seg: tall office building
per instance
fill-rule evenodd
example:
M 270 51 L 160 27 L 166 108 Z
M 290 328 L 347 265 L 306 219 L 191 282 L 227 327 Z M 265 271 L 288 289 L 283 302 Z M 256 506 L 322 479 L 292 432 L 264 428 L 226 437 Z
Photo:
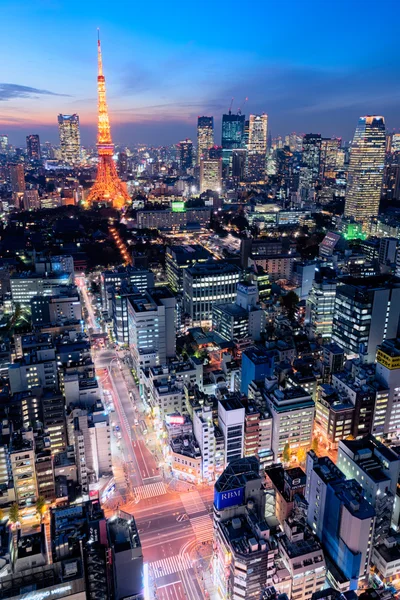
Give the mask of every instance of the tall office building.
M 302 157 L 299 180 L 299 188 L 301 196 L 303 200 L 312 200 L 314 196 L 314 190 L 320 174 L 321 146 L 321 134 L 306 134 L 303 138 Z
M 245 115 L 237 114 L 232 114 L 230 110 L 229 113 L 222 116 L 222 149 L 233 149 L 242 147 L 244 133 L 245 119 Z
M 0 153 L 6 153 L 8 150 L 8 135 L 6 134 L 0 134 Z
M 391 439 L 398 439 L 400 432 L 400 405 L 398 394 L 400 383 L 400 344 L 397 338 L 392 339 L 385 339 L 381 345 L 377 348 L 376 378 L 383 388 L 387 389 L 387 394 L 380 394 L 375 407 L 373 430 L 374 435 L 381 437 L 388 437 Z
M 400 152 L 400 133 L 393 133 L 392 137 L 391 138 L 391 152 Z M 1 135 L 0 138 L 1 140 Z
M 221 194 L 222 182 L 222 163 L 221 159 L 202 159 L 200 162 L 200 193 L 208 191 L 213 191 Z
M 385 156 L 386 139 L 384 118 L 380 116 L 365 116 L 360 118 L 355 133 L 351 149 L 345 205 L 345 217 L 352 217 L 358 221 L 366 222 L 378 215 L 379 209 L 383 176 Z
M 261 115 L 250 115 L 249 122 L 249 130 L 247 148 L 248 146 L 248 175 L 250 179 L 256 181 L 264 179 L 266 166 L 267 140 L 268 117 L 265 113 Z
M 12 192 L 23 193 L 26 188 L 25 183 L 24 168 L 23 164 L 19 163 L 9 164 L 9 169 L 11 188 Z
M 201 158 L 206 159 L 208 158 L 208 151 L 214 144 L 214 126 L 213 117 L 201 116 L 203 117 L 198 117 L 197 134 L 197 165 L 200 165 Z
M 332 333 L 332 328 L 336 291 L 337 283 L 334 271 L 329 269 L 320 269 L 316 274 L 309 294 L 306 300 L 306 323 L 309 325 L 310 331 L 314 337 L 330 338 Z
M 359 579 L 367 578 L 369 574 L 369 566 L 375 522 L 375 511 L 372 505 L 364 498 L 361 486 L 353 479 L 347 481 L 341 470 L 327 457 L 319 457 L 311 450 L 307 455 L 306 469 L 307 473 L 307 480 L 305 496 L 308 503 L 307 512 L 307 522 L 321 542 L 337 569 L 329 569 L 328 578 L 332 583 L 346 585 L 346 589 L 358 590 Z M 335 580 L 340 573 L 340 580 Z
M 212 309 L 215 302 L 233 302 L 236 297 L 236 290 L 240 277 L 240 270 L 236 266 L 223 261 L 211 261 L 206 263 L 198 263 L 184 270 L 183 275 L 183 298 L 184 310 L 194 324 L 205 325 L 207 322 L 212 323 Z
M 41 159 L 41 155 L 40 142 L 39 135 L 35 134 L 31 134 L 26 137 L 27 151 L 28 159 L 37 161 Z
M 64 162 L 72 164 L 78 162 L 80 158 L 80 138 L 79 117 L 77 114 L 69 115 L 64 115 L 60 114 L 58 117 L 58 121 L 60 141 L 62 158 Z
M 117 168 L 119 176 L 123 179 L 126 178 L 127 173 L 128 169 L 128 160 L 127 153 L 122 151 L 123 152 L 119 152 L 118 157 Z
M 400 314 L 400 284 L 397 279 L 385 276 L 372 276 L 362 278 L 348 277 L 337 285 L 332 331 L 332 340 L 345 350 L 348 355 L 361 353 L 367 361 L 372 363 L 375 359 L 377 346 L 385 339 L 397 338 Z
M 340 165 L 339 156 L 339 150 L 341 146 L 341 138 L 322 138 L 321 143 L 320 166 L 320 175 L 321 179 L 330 179 L 334 178 Z
M 179 142 L 179 164 L 181 171 L 185 172 L 193 166 L 193 144 L 191 140 L 187 139 Z
M 222 116 L 222 150 L 224 175 L 228 175 L 231 174 L 231 166 L 233 150 L 244 146 L 245 115 L 237 114 L 232 114 L 230 110 L 229 113 Z

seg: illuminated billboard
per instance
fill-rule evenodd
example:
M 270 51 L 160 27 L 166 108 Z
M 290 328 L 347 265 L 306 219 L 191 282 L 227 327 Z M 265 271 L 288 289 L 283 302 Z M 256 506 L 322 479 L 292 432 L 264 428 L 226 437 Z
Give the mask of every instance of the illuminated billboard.
M 185 422 L 185 417 L 178 415 L 167 415 L 165 418 L 165 419 L 168 424 L 179 425 L 183 425 Z
M 185 202 L 179 201 L 174 201 L 176 202 L 172 202 L 171 207 L 172 205 L 172 211 L 175 212 L 185 212 Z
M 243 504 L 244 500 L 244 487 L 232 490 L 219 492 L 217 491 L 214 492 L 214 505 L 217 510 L 223 510 L 230 507 Z

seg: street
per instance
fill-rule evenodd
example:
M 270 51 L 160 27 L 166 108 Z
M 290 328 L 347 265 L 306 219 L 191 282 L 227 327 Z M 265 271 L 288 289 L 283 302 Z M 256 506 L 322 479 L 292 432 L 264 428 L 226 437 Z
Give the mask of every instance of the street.
M 110 413 L 113 466 L 116 489 L 104 505 L 106 516 L 111 516 L 118 508 L 133 515 L 138 528 L 149 579 L 148 586 L 150 598 L 174 600 L 186 599 L 199 600 L 212 596 L 212 582 L 202 577 L 208 567 L 212 552 L 212 538 L 213 534 L 212 515 L 213 490 L 209 485 L 198 489 L 192 485 L 173 479 L 161 469 L 155 457 L 164 455 L 155 435 L 151 418 L 147 416 L 136 385 L 129 369 L 123 361 L 123 353 L 110 349 L 93 350 L 93 358 L 99 383 L 111 395 L 115 411 Z M 84 284 L 80 289 L 85 303 L 91 303 Z M 147 433 L 143 435 L 139 422 L 146 422 Z M 95 317 L 88 308 L 89 320 L 95 323 Z M 203 549 L 200 556 L 198 548 Z

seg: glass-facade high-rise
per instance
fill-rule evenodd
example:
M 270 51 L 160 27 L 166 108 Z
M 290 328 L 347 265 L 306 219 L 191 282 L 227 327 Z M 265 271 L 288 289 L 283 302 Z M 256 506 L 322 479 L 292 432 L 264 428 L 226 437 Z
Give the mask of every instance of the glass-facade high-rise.
M 242 147 L 245 121 L 245 115 L 237 114 L 232 114 L 230 111 L 229 114 L 224 114 L 222 118 L 222 149 L 233 149 Z
M 182 172 L 186 173 L 188 169 L 192 168 L 193 164 L 193 144 L 191 140 L 187 139 L 179 142 L 179 165 Z
M 6 134 L 0 134 L 0 153 L 6 153 L 8 150 L 8 135 Z
M 243 148 L 245 143 L 244 135 L 245 133 L 245 115 L 239 114 L 232 114 L 230 110 L 228 114 L 224 114 L 222 118 L 222 146 L 223 166 L 224 174 L 225 176 L 231 174 L 232 151 L 236 149 Z
M 198 117 L 197 134 L 197 165 L 200 165 L 201 158 L 207 159 L 209 158 L 208 151 L 214 144 L 214 124 L 213 117 L 201 116 L 203 117 Z
M 58 121 L 60 141 L 62 158 L 64 162 L 72 164 L 78 162 L 80 158 L 80 138 L 79 117 L 77 114 L 69 115 L 64 115 L 60 114 L 58 117 Z
M 31 134 L 26 137 L 27 150 L 28 160 L 41 160 L 41 155 L 40 142 L 39 135 L 35 134 Z
M 351 149 L 345 205 L 345 216 L 366 223 L 370 218 L 378 216 L 381 193 L 385 158 L 386 139 L 384 118 L 380 116 L 365 116 L 360 118 L 355 133 Z
M 249 121 L 248 144 L 248 175 L 251 180 L 256 181 L 263 180 L 265 176 L 266 166 L 267 140 L 268 117 L 265 113 L 261 115 L 250 115 Z
M 321 148 L 321 134 L 305 134 L 303 140 L 302 155 L 299 182 L 299 188 L 301 196 L 303 200 L 312 200 L 314 196 L 315 186 L 318 180 L 320 172 Z

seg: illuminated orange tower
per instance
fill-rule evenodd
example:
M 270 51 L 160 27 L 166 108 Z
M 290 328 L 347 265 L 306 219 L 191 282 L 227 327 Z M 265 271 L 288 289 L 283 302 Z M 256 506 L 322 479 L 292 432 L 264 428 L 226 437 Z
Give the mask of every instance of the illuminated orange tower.
M 87 204 L 104 201 L 108 202 L 118 209 L 122 208 L 131 201 L 126 189 L 125 184 L 119 179 L 113 159 L 114 147 L 111 136 L 106 94 L 105 78 L 103 74 L 101 46 L 98 32 L 98 132 L 97 136 L 98 164 L 96 180 L 89 193 L 87 200 Z

